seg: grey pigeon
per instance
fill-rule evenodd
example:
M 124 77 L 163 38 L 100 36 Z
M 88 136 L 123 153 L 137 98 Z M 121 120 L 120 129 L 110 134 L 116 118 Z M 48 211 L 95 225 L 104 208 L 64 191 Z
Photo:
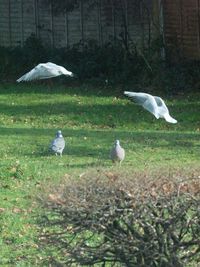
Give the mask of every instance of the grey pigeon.
M 56 137 L 52 142 L 50 147 L 53 152 L 57 155 L 57 154 L 61 154 L 59 155 L 62 156 L 62 153 L 65 147 L 65 141 L 62 135 L 62 132 L 59 130 L 58 132 L 57 130 Z
M 116 140 L 114 145 L 112 149 L 111 148 L 110 157 L 113 162 L 120 162 L 120 164 L 121 166 L 121 162 L 124 160 L 125 156 L 125 151 L 120 145 L 120 141 L 118 140 Z
M 17 82 L 25 81 L 29 81 L 36 80 L 46 79 L 59 76 L 62 75 L 70 76 L 72 77 L 74 76 L 72 72 L 67 70 L 62 66 L 49 62 L 45 63 L 41 63 L 39 64 L 27 73 L 18 79 L 17 78 Z
M 175 124 L 176 122 L 177 124 L 177 120 L 176 120 L 170 116 L 169 111 L 162 98 L 145 93 L 137 92 L 132 92 L 124 91 L 124 94 L 129 97 L 133 100 L 138 104 L 151 113 L 158 119 L 160 118 L 164 118 L 167 122 Z

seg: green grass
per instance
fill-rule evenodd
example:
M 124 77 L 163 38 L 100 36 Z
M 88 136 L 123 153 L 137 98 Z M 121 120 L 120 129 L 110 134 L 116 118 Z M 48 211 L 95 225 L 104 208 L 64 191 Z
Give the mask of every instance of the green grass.
M 177 125 L 167 123 L 163 120 L 156 120 L 153 116 L 118 93 L 110 88 L 98 88 L 83 86 L 68 86 L 26 83 L 28 84 L 0 84 L 0 133 L 1 141 L 0 152 L 2 158 L 0 162 L 0 249 L 1 253 L 0 266 L 39 266 L 44 258 L 49 257 L 56 252 L 39 250 L 37 243 L 38 228 L 36 222 L 37 207 L 34 196 L 37 192 L 41 192 L 41 185 L 46 182 L 57 182 L 64 176 L 68 174 L 78 175 L 89 168 L 100 168 L 113 169 L 119 167 L 114 167 L 109 159 L 109 151 L 115 139 L 119 139 L 126 152 L 126 158 L 121 167 L 125 171 L 135 169 L 142 170 L 146 169 L 188 167 L 198 166 L 200 156 L 200 116 L 200 94 L 181 96 L 169 98 L 161 94 L 168 104 L 171 115 L 179 121 Z M 48 148 L 58 129 L 62 130 L 67 143 L 63 157 L 57 157 L 48 152 Z

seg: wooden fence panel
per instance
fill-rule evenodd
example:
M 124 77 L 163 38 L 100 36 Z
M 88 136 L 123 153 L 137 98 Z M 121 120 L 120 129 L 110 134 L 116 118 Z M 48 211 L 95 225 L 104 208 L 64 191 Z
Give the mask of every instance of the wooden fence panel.
M 86 41 L 92 39 L 90 40 L 95 40 L 99 41 L 99 28 L 98 30 L 99 22 L 99 10 L 97 10 L 101 7 L 95 3 L 94 5 L 89 5 L 91 4 L 87 3 L 83 6 L 82 13 L 83 32 L 83 40 Z
M 18 1 L 14 0 L 10 0 L 10 14 L 11 32 L 11 46 L 18 46 L 22 45 L 22 33 L 23 29 L 22 28 L 23 26 L 21 18 L 21 1 L 19 0 Z
M 181 0 L 177 1 L 173 0 L 164 0 L 163 3 L 164 19 L 165 37 L 165 41 L 168 48 L 172 50 L 178 50 L 180 55 L 188 58 L 195 59 L 200 59 L 200 44 L 199 40 L 200 26 L 199 16 L 200 18 L 199 0 Z
M 183 1 L 181 9 L 182 17 L 182 21 L 181 19 L 182 25 L 181 24 L 182 32 L 182 48 L 185 56 L 189 55 L 193 58 L 198 57 L 200 56 L 199 35 L 198 6 L 198 1 L 196 0 L 190 0 L 190 3 Z
M 53 47 L 61 47 L 70 46 L 77 43 L 91 39 L 96 40 L 100 45 L 107 42 L 114 41 L 125 36 L 124 32 L 127 30 L 129 39 L 136 44 L 147 43 L 146 41 L 149 33 L 149 24 L 146 17 L 148 14 L 141 9 L 141 3 L 153 1 L 151 0 L 98 0 L 93 4 L 82 0 L 79 8 L 64 14 L 55 14 L 52 8 L 51 4 L 44 3 L 44 0 L 0 0 L 0 41 L 2 46 L 15 46 L 19 45 L 23 46 L 27 38 L 33 33 L 42 40 L 44 44 L 49 44 Z
M 115 39 L 116 34 L 115 25 L 116 21 L 115 23 L 114 9 L 113 4 L 112 5 L 113 0 L 110 1 L 104 0 L 101 1 L 100 14 L 100 22 L 102 34 L 102 42 L 104 43 L 112 41 L 114 39 Z
M 54 41 L 54 46 L 61 47 L 63 47 L 67 46 L 65 28 L 65 16 L 60 14 L 53 14 L 53 25 Z
M 34 1 L 32 0 L 23 0 L 23 22 L 22 20 L 23 26 L 23 42 L 25 42 L 25 41 L 32 33 L 36 33 L 35 17 L 34 8 Z
M 68 13 L 68 34 L 69 46 L 73 45 L 74 44 L 79 43 L 81 40 L 81 27 L 80 10 L 80 6 L 79 8 L 73 11 Z
M 8 0 L 1 0 L 0 3 L 0 45 L 4 45 L 11 46 L 11 31 L 10 14 L 10 1 Z
M 37 13 L 38 21 L 38 36 L 42 39 L 45 44 L 54 46 L 53 45 L 54 43 L 53 28 L 53 20 L 51 10 L 51 6 L 49 5 L 44 5 L 44 3 L 42 1 L 38 0 L 38 10 L 37 8 L 38 15 Z

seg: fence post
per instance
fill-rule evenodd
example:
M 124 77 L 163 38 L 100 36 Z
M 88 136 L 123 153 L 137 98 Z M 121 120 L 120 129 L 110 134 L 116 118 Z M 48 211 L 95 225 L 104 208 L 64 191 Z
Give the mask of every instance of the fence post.
M 8 0 L 8 9 L 9 15 L 8 19 L 9 33 L 9 46 L 12 47 L 12 35 L 11 30 L 12 32 L 11 25 L 11 5 L 10 0 Z
M 68 12 L 66 9 L 65 14 L 65 35 L 66 45 L 68 48 L 69 44 L 69 23 L 68 16 Z
M 80 23 L 81 35 L 81 39 L 83 45 L 84 43 L 84 24 L 83 11 L 84 7 L 83 4 L 83 0 L 80 0 Z
M 182 0 L 179 0 L 179 6 L 180 20 L 180 43 L 181 53 L 183 53 L 183 47 L 184 43 L 183 38 L 183 7 Z
M 39 13 L 38 4 L 38 0 L 33 0 L 34 12 L 35 27 L 35 33 L 37 38 L 39 38 L 39 30 L 38 28 L 39 24 L 39 20 L 38 22 L 39 18 Z
M 161 49 L 160 54 L 162 59 L 164 59 L 166 58 L 165 43 L 164 25 L 164 20 L 163 7 L 163 0 L 153 0 L 153 7 L 152 14 L 154 25 L 155 37 L 159 38 L 161 35 L 163 43 L 163 47 Z
M 139 6 L 140 8 L 139 13 L 140 11 L 139 15 L 140 13 L 140 20 L 141 34 L 141 46 L 143 51 L 144 49 L 144 45 L 145 47 L 144 42 L 144 12 L 143 1 L 140 1 L 140 6 Z
M 53 23 L 53 10 L 52 1 L 50 1 L 50 7 L 49 5 L 50 9 L 50 32 L 51 30 L 50 34 L 51 42 L 51 46 L 54 47 L 54 38 Z
M 112 26 L 113 30 L 113 38 L 115 43 L 116 39 L 116 28 L 115 13 L 115 9 L 114 0 L 111 1 L 112 15 L 112 22 L 113 26 L 112 24 L 113 28 Z
M 128 5 L 127 0 L 124 0 L 123 6 L 124 10 L 124 15 L 123 13 L 124 19 L 124 40 L 126 48 L 127 50 L 129 47 L 129 30 L 128 15 Z
M 21 3 L 20 8 L 20 12 L 21 16 L 20 18 L 20 22 L 21 26 L 20 24 L 21 28 L 21 47 L 23 47 L 24 43 L 24 30 L 23 15 L 23 0 L 21 0 L 20 5 Z
M 163 45 L 161 49 L 161 57 L 162 59 L 166 59 L 165 43 L 164 27 L 163 9 L 163 4 L 162 0 L 159 0 L 159 25 L 160 33 L 162 37 L 163 41 Z
M 102 17 L 101 8 L 101 0 L 98 0 L 97 9 L 98 15 L 97 13 L 98 17 L 98 31 L 99 43 L 101 47 L 103 43 L 102 32 L 102 28 L 101 15 Z
M 197 10 L 198 14 L 197 13 L 198 19 L 198 53 L 200 57 L 200 0 L 197 0 L 197 8 L 198 6 Z

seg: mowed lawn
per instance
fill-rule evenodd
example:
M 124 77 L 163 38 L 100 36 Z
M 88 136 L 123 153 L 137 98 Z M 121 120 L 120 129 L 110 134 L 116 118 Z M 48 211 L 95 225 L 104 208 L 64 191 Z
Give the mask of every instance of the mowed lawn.
M 45 183 L 57 183 L 67 175 L 78 175 L 91 168 L 108 169 L 114 171 L 118 170 L 120 166 L 114 166 L 109 158 L 109 151 L 115 139 L 119 139 L 126 152 L 126 158 L 122 164 L 121 170 L 136 170 L 140 171 L 163 168 L 171 170 L 175 168 L 192 168 L 200 164 L 200 93 L 193 94 L 187 93 L 171 97 L 162 93 L 158 94 L 166 100 L 171 116 L 178 120 L 178 124 L 170 124 L 160 119 L 158 120 L 151 114 L 131 102 L 114 88 L 104 87 L 65 85 L 57 85 L 55 81 L 53 84 L 44 83 L 6 84 L 0 85 L 0 135 L 1 139 L 0 184 L 0 265 L 5 266 L 44 266 L 43 259 L 50 257 L 57 252 L 45 250 L 41 250 L 38 246 L 38 234 L 40 230 L 37 224 L 37 206 L 35 198 Z M 57 130 L 62 130 L 67 145 L 62 157 L 57 157 L 49 152 L 49 145 L 54 137 Z M 130 88 L 122 88 L 122 90 L 135 90 Z

